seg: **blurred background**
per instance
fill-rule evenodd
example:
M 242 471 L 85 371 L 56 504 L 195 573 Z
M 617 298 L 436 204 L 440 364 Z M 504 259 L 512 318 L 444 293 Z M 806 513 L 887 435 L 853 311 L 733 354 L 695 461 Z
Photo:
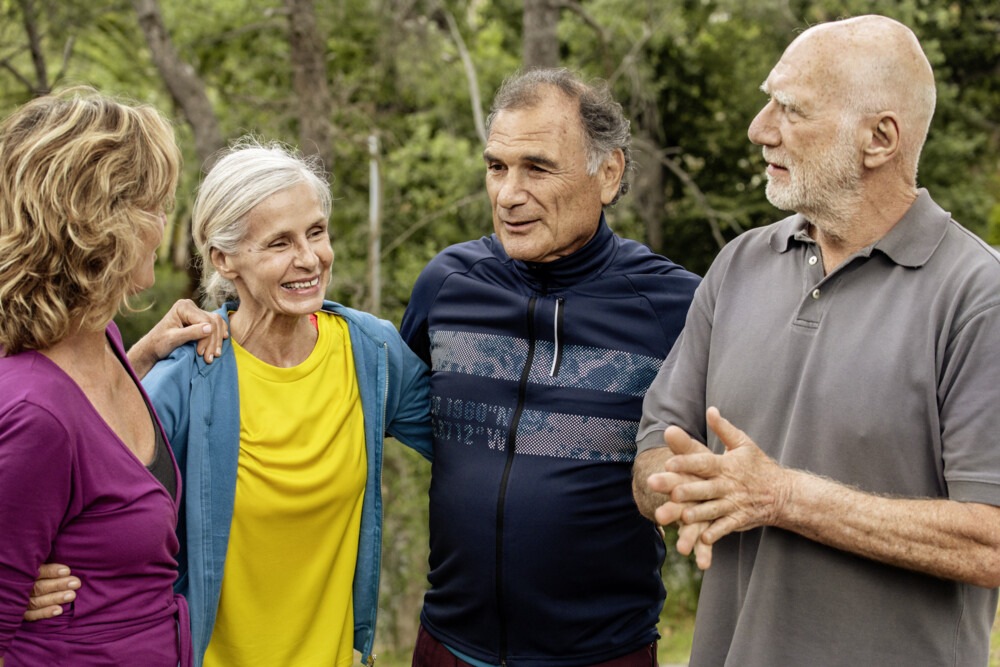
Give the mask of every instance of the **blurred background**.
M 4 115 L 34 96 L 75 83 L 152 104 L 173 118 L 186 165 L 158 265 L 157 285 L 143 297 L 149 309 L 117 319 L 129 344 L 143 334 L 178 297 L 197 298 L 198 260 L 189 241 L 189 213 L 195 187 L 217 150 L 245 132 L 286 142 L 321 157 L 331 176 L 334 207 L 330 226 L 336 255 L 330 298 L 399 323 L 415 278 L 426 262 L 444 246 L 491 233 L 490 211 L 483 184 L 484 119 L 493 93 L 504 77 L 522 66 L 566 66 L 608 81 L 632 122 L 636 170 L 633 191 L 607 214 L 613 228 L 701 274 L 723 244 L 741 232 L 783 217 L 764 199 L 764 162 L 746 137 L 746 127 L 767 98 L 757 89 L 790 40 L 812 23 L 869 13 L 888 14 L 912 27 L 937 71 L 938 107 L 921 163 L 920 182 L 958 221 L 996 246 L 1000 243 L 1000 5 L 994 0 L 810 1 L 788 0 L 161 0 L 0 0 L 0 112 Z M 379 664 L 407 664 L 425 584 L 427 464 L 404 448 L 388 446 L 385 465 L 385 550 L 377 652 L 387 655 Z M 670 550 L 663 574 L 670 592 L 662 623 L 666 661 L 684 662 L 700 578 L 690 562 Z

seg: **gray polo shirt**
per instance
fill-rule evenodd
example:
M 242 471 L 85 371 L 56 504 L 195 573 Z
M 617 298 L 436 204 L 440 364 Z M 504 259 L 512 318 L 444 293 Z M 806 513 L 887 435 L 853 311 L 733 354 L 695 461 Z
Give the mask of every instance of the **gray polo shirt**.
M 638 440 L 639 451 L 663 445 L 662 432 L 672 422 L 706 443 L 705 409 L 712 404 L 782 465 L 814 472 L 873 493 L 909 497 L 948 498 L 1000 506 L 1000 255 L 957 223 L 922 190 L 909 212 L 883 239 L 856 254 L 828 276 L 803 217 L 795 215 L 773 225 L 745 233 L 724 248 L 697 291 L 684 330 L 646 396 Z M 938 579 L 856 557 L 780 529 L 764 528 L 729 535 L 714 546 L 712 567 L 706 572 L 699 602 L 691 666 L 782 667 L 840 665 L 957 666 L 986 665 L 998 591 Z M 713 434 L 706 442 L 718 453 L 723 449 Z

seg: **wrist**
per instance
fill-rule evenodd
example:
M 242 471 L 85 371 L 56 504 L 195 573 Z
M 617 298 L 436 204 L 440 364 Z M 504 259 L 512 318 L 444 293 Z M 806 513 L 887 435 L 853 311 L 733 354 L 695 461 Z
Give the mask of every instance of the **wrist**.
M 128 350 L 127 354 L 129 361 L 138 377 L 140 378 L 144 377 L 158 360 L 155 352 L 152 347 L 146 340 L 148 336 L 145 336 L 138 341 Z

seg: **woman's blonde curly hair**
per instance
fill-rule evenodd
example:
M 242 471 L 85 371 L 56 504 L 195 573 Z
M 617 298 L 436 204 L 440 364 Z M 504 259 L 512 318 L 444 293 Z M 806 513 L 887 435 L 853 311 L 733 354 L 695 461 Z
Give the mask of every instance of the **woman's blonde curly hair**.
M 172 208 L 181 161 L 171 124 L 151 106 L 126 104 L 104 96 L 89 88 L 74 88 L 25 103 L 0 125 L 0 344 L 6 354 L 51 347 L 74 331 L 103 329 L 135 290 L 132 274 L 142 250 L 144 232 L 153 232 L 162 212 Z

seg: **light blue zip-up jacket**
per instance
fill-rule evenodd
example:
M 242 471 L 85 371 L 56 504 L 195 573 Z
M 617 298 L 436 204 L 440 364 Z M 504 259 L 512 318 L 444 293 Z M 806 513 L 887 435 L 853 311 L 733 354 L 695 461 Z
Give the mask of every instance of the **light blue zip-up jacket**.
M 186 597 L 190 608 L 195 665 L 200 667 L 216 618 L 235 496 L 240 429 L 238 384 L 235 357 L 229 339 L 223 342 L 222 355 L 209 365 L 196 352 L 194 342 L 183 346 L 155 365 L 143 380 L 182 471 L 184 486 L 178 529 L 181 544 L 176 591 Z M 323 310 L 343 317 L 348 324 L 364 417 L 367 459 L 367 475 L 353 592 L 355 625 L 354 646 L 368 662 L 372 650 L 376 620 L 382 537 L 381 469 L 384 433 L 389 433 L 430 460 L 432 451 L 427 368 L 405 344 L 391 323 L 332 302 L 324 302 Z M 237 309 L 239 303 L 229 302 L 217 311 L 229 324 L 228 313 Z

